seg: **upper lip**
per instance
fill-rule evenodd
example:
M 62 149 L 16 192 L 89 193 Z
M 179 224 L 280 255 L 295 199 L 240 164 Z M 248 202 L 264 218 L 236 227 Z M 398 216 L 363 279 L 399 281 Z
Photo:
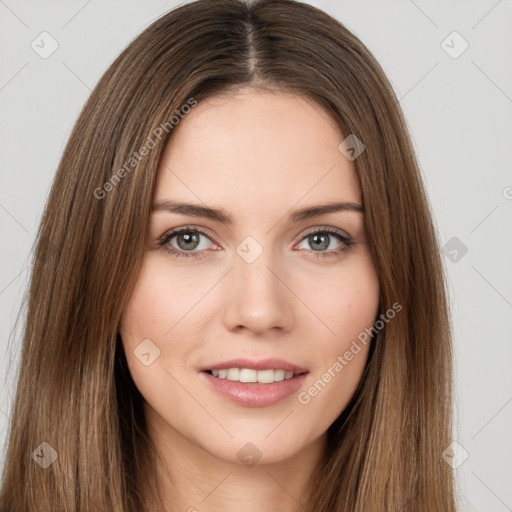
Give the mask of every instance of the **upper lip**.
M 246 358 L 238 358 L 209 365 L 201 368 L 201 371 L 212 370 L 235 368 L 244 368 L 257 370 L 280 369 L 287 371 L 290 371 L 296 374 L 304 373 L 308 371 L 306 368 L 300 366 L 278 358 L 270 358 L 258 360 L 253 360 Z

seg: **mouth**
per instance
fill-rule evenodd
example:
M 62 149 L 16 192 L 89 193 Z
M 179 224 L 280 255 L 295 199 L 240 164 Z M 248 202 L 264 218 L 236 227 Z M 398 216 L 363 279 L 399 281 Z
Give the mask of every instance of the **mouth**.
M 251 407 L 263 407 L 275 405 L 297 393 L 304 384 L 309 371 L 305 368 L 292 364 L 281 359 L 272 358 L 264 360 L 256 361 L 242 358 L 223 362 L 200 369 L 200 376 L 210 388 L 224 398 L 240 406 Z
M 304 384 L 307 377 L 308 371 L 296 373 L 281 368 L 261 370 L 256 370 L 252 368 L 241 368 L 236 367 L 207 370 L 203 370 L 198 374 L 204 382 L 215 392 L 220 396 L 239 406 L 248 407 L 269 407 L 287 399 L 297 393 Z

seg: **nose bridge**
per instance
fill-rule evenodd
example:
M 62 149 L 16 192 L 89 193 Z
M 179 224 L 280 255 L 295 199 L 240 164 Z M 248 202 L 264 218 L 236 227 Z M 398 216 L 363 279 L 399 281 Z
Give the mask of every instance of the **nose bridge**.
M 271 299 L 275 294 L 280 292 L 277 288 L 276 277 L 271 270 L 275 267 L 275 259 L 270 249 L 266 249 L 253 259 L 246 259 L 238 254 L 235 260 L 234 267 L 234 275 L 243 290 L 251 294 L 257 295 L 262 294 L 268 295 L 267 299 Z M 252 258 L 254 249 L 251 248 L 249 253 Z
M 263 331 L 277 327 L 286 329 L 290 328 L 293 317 L 290 293 L 281 280 L 285 281 L 284 276 L 280 277 L 278 269 L 279 265 L 271 248 L 265 248 L 252 237 L 247 237 L 237 246 L 231 274 L 229 300 L 226 306 L 226 322 L 230 328 L 243 326 L 252 331 Z

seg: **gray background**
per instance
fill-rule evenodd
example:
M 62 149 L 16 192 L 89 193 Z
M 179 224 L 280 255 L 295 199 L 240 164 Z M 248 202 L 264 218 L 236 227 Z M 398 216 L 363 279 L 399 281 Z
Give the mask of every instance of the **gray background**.
M 402 0 L 388 1 L 324 0 L 309 2 L 331 13 L 362 39 L 383 66 L 395 89 L 408 120 L 435 215 L 441 243 L 448 244 L 443 257 L 449 278 L 456 353 L 456 401 L 457 425 L 453 438 L 458 443 L 443 455 L 455 468 L 462 495 L 461 511 L 512 512 L 512 347 L 510 340 L 512 317 L 512 174 L 511 170 L 512 112 L 512 2 L 508 0 L 451 1 Z M 2 391 L 0 397 L 0 440 L 4 443 L 20 348 L 20 329 L 12 330 L 28 279 L 29 254 L 49 188 L 70 130 L 93 85 L 127 43 L 159 16 L 178 4 L 172 1 L 45 1 L 0 0 L 0 181 L 1 262 L 0 275 L 0 335 Z M 58 49 L 45 60 L 31 48 L 31 44 L 45 30 L 58 42 Z M 450 34 L 456 30 L 470 46 L 459 56 L 464 41 Z

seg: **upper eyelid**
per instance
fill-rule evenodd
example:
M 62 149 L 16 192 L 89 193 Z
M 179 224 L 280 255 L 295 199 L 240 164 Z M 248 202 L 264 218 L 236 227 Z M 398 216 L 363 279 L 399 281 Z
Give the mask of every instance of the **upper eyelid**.
M 195 231 L 209 238 L 215 238 L 207 228 L 192 226 L 179 226 L 181 227 L 173 228 L 167 231 L 159 238 L 162 239 L 170 237 L 174 237 L 182 232 Z

